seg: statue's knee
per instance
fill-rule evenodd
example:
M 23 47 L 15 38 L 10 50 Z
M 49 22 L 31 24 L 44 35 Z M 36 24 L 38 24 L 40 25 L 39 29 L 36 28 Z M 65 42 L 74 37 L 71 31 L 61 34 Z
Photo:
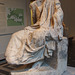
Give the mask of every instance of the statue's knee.
M 12 37 L 18 37 L 20 40 L 23 36 L 24 38 L 24 30 L 21 30 L 12 34 Z
M 17 36 L 17 32 L 16 32 L 12 34 L 12 38 L 13 37 Z
M 14 57 L 8 56 L 7 55 L 6 59 L 9 64 L 18 64 L 18 62 Z

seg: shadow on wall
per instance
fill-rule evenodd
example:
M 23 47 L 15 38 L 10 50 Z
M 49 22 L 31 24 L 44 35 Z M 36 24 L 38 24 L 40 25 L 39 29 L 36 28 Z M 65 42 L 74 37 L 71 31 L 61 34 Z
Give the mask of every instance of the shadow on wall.
M 62 7 L 64 12 L 64 21 L 66 25 L 69 29 L 68 32 L 68 36 L 70 37 L 75 36 L 75 0 L 60 0 L 61 2 Z
M 74 41 L 72 36 L 70 39 L 69 37 L 69 42 L 68 55 L 68 66 L 70 66 L 75 67 L 75 39 Z

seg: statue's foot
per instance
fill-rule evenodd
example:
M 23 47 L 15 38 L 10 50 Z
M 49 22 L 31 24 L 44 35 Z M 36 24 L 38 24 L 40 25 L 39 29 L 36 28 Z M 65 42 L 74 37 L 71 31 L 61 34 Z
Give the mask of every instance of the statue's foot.
M 37 69 L 41 67 L 44 62 L 44 60 L 40 60 L 40 61 L 35 62 L 32 67 L 33 68 Z

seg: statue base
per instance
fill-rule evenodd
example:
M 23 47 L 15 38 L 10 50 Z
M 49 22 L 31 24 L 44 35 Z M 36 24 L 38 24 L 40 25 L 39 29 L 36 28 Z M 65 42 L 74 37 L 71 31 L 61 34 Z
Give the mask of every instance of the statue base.
M 64 37 L 62 40 L 63 41 L 58 42 L 57 45 L 57 50 L 55 50 L 53 55 L 52 58 L 45 58 L 44 60 L 44 64 L 38 68 L 33 67 L 35 68 L 33 68 L 21 70 L 11 72 L 11 75 L 73 75 L 70 73 L 65 71 L 67 71 L 67 52 L 68 46 L 67 48 L 68 42 L 67 38 Z M 51 41 L 47 42 L 47 44 L 51 43 L 49 42 Z
M 58 75 L 56 70 L 51 68 L 52 67 L 41 67 L 43 68 L 35 69 L 31 69 L 27 71 L 24 71 L 24 69 L 22 70 L 17 71 L 13 71 L 12 70 L 11 75 Z M 70 73 L 71 72 L 66 71 L 61 74 L 62 75 L 74 75 Z
M 23 68 L 23 70 L 13 71 L 12 70 L 11 75 L 56 75 L 56 71 L 50 67 L 48 67 L 44 66 L 46 67 L 41 67 L 37 69 L 33 68 L 30 69 L 26 71 L 25 72 Z

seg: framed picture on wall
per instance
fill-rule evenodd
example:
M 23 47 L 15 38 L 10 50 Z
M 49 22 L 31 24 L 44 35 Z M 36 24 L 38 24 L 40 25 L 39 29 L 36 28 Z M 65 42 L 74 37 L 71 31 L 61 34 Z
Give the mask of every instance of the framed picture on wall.
M 24 25 L 24 9 L 16 8 L 7 8 L 7 26 L 17 26 Z

